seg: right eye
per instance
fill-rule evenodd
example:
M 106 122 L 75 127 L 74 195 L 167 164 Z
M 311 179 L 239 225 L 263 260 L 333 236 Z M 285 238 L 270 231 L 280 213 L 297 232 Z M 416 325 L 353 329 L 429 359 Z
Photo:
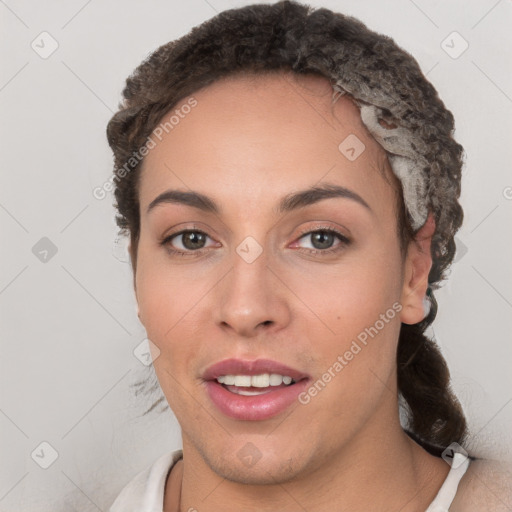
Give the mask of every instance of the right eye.
M 205 248 L 206 239 L 210 238 L 207 234 L 200 230 L 186 229 L 172 234 L 166 237 L 161 243 L 162 246 L 165 246 L 170 253 L 183 256 L 194 256 L 202 253 Z

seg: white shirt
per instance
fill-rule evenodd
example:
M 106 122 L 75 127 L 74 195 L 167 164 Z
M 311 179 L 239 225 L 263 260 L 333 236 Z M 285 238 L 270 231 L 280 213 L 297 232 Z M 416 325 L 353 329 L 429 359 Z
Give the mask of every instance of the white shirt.
M 151 466 L 136 475 L 122 490 L 108 512 L 163 512 L 164 493 L 167 477 L 171 469 L 178 460 L 182 458 L 182 449 L 160 456 Z M 470 459 L 462 454 L 455 452 L 450 471 L 433 501 L 425 512 L 447 512 L 456 494 L 458 486 L 470 463 Z

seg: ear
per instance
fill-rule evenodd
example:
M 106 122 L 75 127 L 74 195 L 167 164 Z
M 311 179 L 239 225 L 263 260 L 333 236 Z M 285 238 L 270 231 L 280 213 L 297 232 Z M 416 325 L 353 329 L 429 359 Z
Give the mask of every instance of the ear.
M 133 246 L 133 242 L 130 237 L 130 240 L 128 246 L 128 251 L 130 258 L 130 263 L 131 263 L 134 282 L 134 290 L 135 288 L 135 280 L 136 270 L 137 252 L 137 248 Z
M 424 300 L 428 286 L 428 276 L 432 265 L 431 246 L 431 240 L 436 228 L 435 221 L 431 212 L 430 212 L 424 225 L 416 234 L 414 239 L 410 242 L 408 247 L 404 270 L 404 278 L 401 297 L 402 308 L 400 317 L 402 322 L 406 324 L 415 324 L 422 321 L 426 315 L 424 308 Z
M 131 266 L 132 266 L 133 284 L 135 294 L 136 304 L 136 310 L 139 320 L 141 320 L 140 313 L 140 311 L 138 303 L 136 283 L 136 252 L 132 246 L 131 240 L 128 246 L 128 252 L 130 256 Z

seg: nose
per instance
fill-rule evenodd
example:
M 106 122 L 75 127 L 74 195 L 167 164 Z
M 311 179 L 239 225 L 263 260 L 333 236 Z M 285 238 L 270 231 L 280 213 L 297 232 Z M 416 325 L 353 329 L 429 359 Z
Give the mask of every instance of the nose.
M 214 319 L 216 324 L 224 330 L 229 331 L 238 337 L 254 338 L 266 331 L 278 331 L 288 324 L 291 317 L 287 295 L 287 291 L 270 266 L 271 264 L 264 251 L 258 258 L 250 263 L 236 253 L 233 254 L 233 263 L 232 268 L 216 288 Z

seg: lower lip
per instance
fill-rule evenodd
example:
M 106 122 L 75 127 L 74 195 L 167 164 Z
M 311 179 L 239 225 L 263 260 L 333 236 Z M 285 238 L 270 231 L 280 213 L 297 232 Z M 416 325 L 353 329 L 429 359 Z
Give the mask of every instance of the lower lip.
M 210 398 L 216 407 L 226 416 L 237 419 L 253 421 L 264 420 L 275 416 L 287 409 L 293 402 L 297 400 L 298 395 L 305 390 L 308 384 L 308 379 L 304 379 L 290 386 L 279 388 L 260 395 L 250 396 L 239 395 L 229 391 L 216 381 L 206 381 L 206 387 Z

